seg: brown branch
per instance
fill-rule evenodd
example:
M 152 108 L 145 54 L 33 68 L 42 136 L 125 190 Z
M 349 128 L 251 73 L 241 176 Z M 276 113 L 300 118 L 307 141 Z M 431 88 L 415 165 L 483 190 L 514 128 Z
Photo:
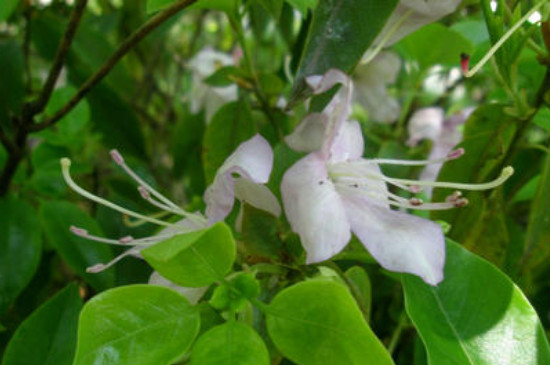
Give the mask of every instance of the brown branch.
M 43 111 L 50 98 L 60 74 L 69 50 L 75 35 L 82 16 L 86 7 L 87 0 L 78 0 L 75 7 L 72 12 L 69 22 L 62 39 L 57 50 L 55 58 L 42 91 L 38 99 L 31 104 L 31 113 L 35 115 Z
M 198 0 L 180 0 L 154 16 L 125 40 L 106 62 L 102 65 L 98 71 L 94 74 L 84 83 L 73 97 L 51 117 L 40 123 L 29 126 L 29 131 L 38 131 L 48 127 L 54 124 L 73 109 L 89 91 L 109 73 L 123 56 L 131 50 L 134 46 L 165 21 L 173 16 L 181 10 L 195 3 Z

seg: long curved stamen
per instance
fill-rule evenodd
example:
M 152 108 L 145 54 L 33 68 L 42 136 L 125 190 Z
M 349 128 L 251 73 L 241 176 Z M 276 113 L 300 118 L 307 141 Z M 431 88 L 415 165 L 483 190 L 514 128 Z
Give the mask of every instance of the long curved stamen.
M 502 171 L 499 177 L 492 181 L 486 183 L 472 184 L 459 183 L 431 181 L 411 180 L 405 179 L 389 178 L 383 175 L 373 175 L 373 178 L 380 178 L 385 181 L 390 182 L 395 182 L 406 185 L 413 186 L 428 186 L 432 187 L 456 189 L 460 190 L 481 191 L 495 188 L 503 184 L 509 177 L 513 175 L 514 170 L 511 166 L 507 166 Z
M 93 266 L 87 268 L 86 271 L 88 273 L 98 273 L 107 269 L 111 267 L 125 257 L 139 253 L 139 249 L 133 248 L 128 250 L 120 255 L 116 257 L 111 261 L 106 264 L 100 263 L 97 264 Z
M 137 246 L 147 246 L 153 243 L 159 242 L 173 237 L 177 235 L 187 233 L 188 230 L 182 228 L 182 230 L 180 231 L 157 235 L 136 239 L 131 236 L 126 236 L 119 239 L 110 239 L 98 236 L 92 235 L 86 230 L 79 227 L 71 226 L 70 229 L 71 232 L 76 235 L 83 238 L 94 241 L 118 246 L 126 246 L 130 245 Z
M 361 161 L 361 163 L 374 164 L 402 165 L 403 166 L 423 166 L 425 165 L 442 163 L 457 159 L 461 157 L 465 152 L 463 148 L 460 148 L 453 151 L 448 154 L 443 158 L 427 160 L 410 160 L 388 159 L 370 159 Z
M 71 161 L 67 158 L 61 158 L 62 173 L 65 181 L 69 187 L 82 196 L 88 199 L 124 214 L 152 223 L 163 226 L 170 227 L 174 226 L 174 224 L 169 223 L 134 212 L 110 202 L 104 199 L 90 193 L 79 186 L 74 182 L 70 175 L 70 171 Z
M 168 206 L 170 206 L 172 209 L 182 211 L 178 206 L 163 195 L 159 192 L 154 189 L 141 178 L 125 163 L 124 159 L 120 153 L 116 149 L 112 149 L 110 153 L 113 160 L 116 163 L 133 179 L 141 186 L 143 186 L 148 191 Z
M 515 24 L 496 42 L 482 59 L 470 70 L 465 69 L 463 64 L 463 75 L 468 78 L 476 74 L 485 64 L 498 50 L 512 35 L 519 27 L 529 19 L 531 15 L 539 9 L 546 1 L 542 0 L 536 4 Z

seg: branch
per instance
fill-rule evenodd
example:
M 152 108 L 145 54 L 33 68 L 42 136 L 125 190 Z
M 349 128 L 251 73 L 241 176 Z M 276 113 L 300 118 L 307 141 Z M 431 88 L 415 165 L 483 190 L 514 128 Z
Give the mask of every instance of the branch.
M 98 71 L 94 74 L 85 82 L 71 99 L 52 116 L 40 123 L 29 126 L 29 131 L 38 131 L 46 128 L 54 124 L 72 110 L 96 84 L 100 82 L 114 67 L 123 56 L 127 53 L 138 43 L 161 24 L 173 16 L 181 10 L 195 3 L 198 0 L 180 0 L 154 16 L 141 27 L 128 37 L 101 67 Z
M 71 14 L 70 20 L 57 51 L 53 64 L 49 73 L 45 84 L 39 97 L 31 106 L 32 114 L 38 114 L 43 110 L 49 100 L 62 69 L 67 55 L 75 35 L 82 16 L 86 7 L 87 0 L 78 0 Z

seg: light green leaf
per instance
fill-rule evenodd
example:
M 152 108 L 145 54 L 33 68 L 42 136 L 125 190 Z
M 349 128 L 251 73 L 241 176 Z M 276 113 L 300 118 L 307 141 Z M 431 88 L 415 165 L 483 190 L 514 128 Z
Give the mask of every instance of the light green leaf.
M 205 286 L 222 279 L 230 270 L 235 259 L 236 247 L 231 231 L 224 222 L 220 222 L 207 229 L 178 235 L 141 251 L 142 255 L 149 264 L 163 276 L 173 282 L 182 286 L 195 287 Z
M 426 26 L 403 39 L 397 46 L 401 53 L 418 62 L 421 68 L 425 69 L 437 64 L 454 65 L 458 65 L 461 53 L 471 54 L 473 47 L 472 43 L 456 31 L 446 27 L 438 23 L 434 23 Z
M 445 279 L 436 287 L 425 284 L 422 280 L 412 275 L 403 275 L 407 311 L 421 336 L 427 349 L 430 365 L 541 365 L 550 363 L 550 350 L 543 330 L 536 313 L 520 290 L 511 280 L 491 264 L 476 256 L 452 241 L 448 241 L 445 270 Z
M 190 305 L 188 301 L 178 293 L 165 287 L 144 285 L 131 285 L 117 288 L 104 292 L 90 300 L 83 308 L 79 322 L 77 351 L 74 365 L 119 365 L 123 364 L 142 365 L 169 365 L 177 361 L 190 347 L 199 330 L 200 320 L 198 309 Z
M 71 284 L 36 310 L 20 325 L 7 346 L 2 365 L 71 365 L 75 353 L 78 317 L 82 304 L 77 285 Z
M 38 267 L 42 251 L 41 231 L 38 218 L 34 209 L 26 202 L 13 196 L 9 195 L 0 199 L 0 252 L 0 312 L 1 314 L 28 284 Z
M 90 274 L 86 272 L 87 268 L 99 263 L 108 263 L 113 257 L 111 248 L 107 245 L 85 239 L 72 234 L 69 229 L 71 225 L 86 229 L 90 234 L 102 236 L 102 232 L 94 220 L 76 206 L 68 202 L 60 201 L 51 201 L 42 203 L 40 210 L 40 214 L 46 237 L 67 263 L 91 285 L 97 290 L 104 290 L 114 286 L 115 279 L 114 270 L 110 269 L 98 274 Z
M 260 336 L 250 327 L 242 323 L 236 322 L 229 322 L 213 328 L 200 337 L 194 347 L 191 357 L 191 365 L 266 365 L 270 364 L 269 355 L 265 344 Z
M 274 299 L 270 305 L 267 317 L 267 326 L 270 337 L 284 356 L 299 365 L 339 365 L 343 364 L 356 365 L 380 365 L 393 364 L 392 359 L 363 318 L 362 314 L 353 298 L 346 287 L 333 281 L 323 280 L 312 280 L 297 284 L 282 291 Z

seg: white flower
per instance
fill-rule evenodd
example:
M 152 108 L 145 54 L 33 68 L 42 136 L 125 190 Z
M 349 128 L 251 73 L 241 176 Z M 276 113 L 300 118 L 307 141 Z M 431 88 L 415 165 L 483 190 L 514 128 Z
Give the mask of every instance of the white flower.
M 69 172 L 71 161 L 65 158 L 61 160 L 64 179 L 73 190 L 86 198 L 137 219 L 164 227 L 157 235 L 136 239 L 130 236 L 114 239 L 92 236 L 85 229 L 78 227 L 70 227 L 73 233 L 88 239 L 115 245 L 134 246 L 107 264 L 98 264 L 88 269 L 89 272 L 97 272 L 107 269 L 123 258 L 130 255 L 141 257 L 138 252 L 148 247 L 179 234 L 186 233 L 206 228 L 215 222 L 222 221 L 231 211 L 235 197 L 253 206 L 267 211 L 277 216 L 282 212 L 277 200 L 270 190 L 261 184 L 267 182 L 273 163 L 273 153 L 269 144 L 263 137 L 257 135 L 242 143 L 229 157 L 218 171 L 213 184 L 207 190 L 205 194 L 206 207 L 206 217 L 199 213 L 189 213 L 179 207 L 154 189 L 136 174 L 125 162 L 121 155 L 115 150 L 111 151 L 112 158 L 131 177 L 138 183 L 138 189 L 142 197 L 156 207 L 169 214 L 183 217 L 179 221 L 172 223 L 131 211 L 92 194 L 79 187 L 72 179 Z
M 444 16 L 454 12 L 462 0 L 400 0 L 396 7 L 392 13 L 382 31 L 374 42 L 374 44 L 378 44 L 382 42 L 386 45 L 392 45 L 411 33 L 425 25 L 436 21 Z
M 324 128 L 324 133 L 317 132 L 310 137 L 316 141 L 308 140 L 304 132 L 310 127 L 300 125 L 297 129 L 297 135 L 290 135 L 291 147 L 312 152 L 294 164 L 284 175 L 281 187 L 285 213 L 294 231 L 299 234 L 307 255 L 307 263 L 325 261 L 338 253 L 347 245 L 353 232 L 377 261 L 388 270 L 415 274 L 431 285 L 436 285 L 442 280 L 445 257 L 444 237 L 440 226 L 431 221 L 389 208 L 394 207 L 413 209 L 447 209 L 464 205 L 468 202 L 457 192 L 450 195 L 444 203 L 425 203 L 417 198 L 404 198 L 389 191 L 388 184 L 410 192 L 419 192 L 424 185 L 450 188 L 479 190 L 491 188 L 500 184 L 510 176 L 513 170 L 506 167 L 501 177 L 491 183 L 475 185 L 398 179 L 385 176 L 380 169 L 379 164 L 423 165 L 454 159 L 463 154 L 462 150 L 454 151 L 440 161 L 408 161 L 362 158 L 364 143 L 358 122 L 347 121 L 351 83 L 343 73 L 331 69 L 320 82 L 318 76 L 314 80 L 314 94 L 331 88 L 337 82 L 344 84 L 335 99 L 338 104 L 331 103 L 325 112 L 324 119 L 320 116 L 307 118 L 303 123 L 314 124 L 317 130 Z M 317 150 L 311 150 L 311 146 L 322 146 Z M 318 140 L 319 135 L 323 135 L 323 141 Z
M 204 80 L 213 74 L 221 67 L 234 65 L 234 61 L 232 57 L 224 53 L 218 52 L 208 47 L 199 52 L 189 61 L 188 65 L 192 72 L 192 83 L 190 93 L 190 109 L 192 113 L 197 113 L 204 108 L 206 115 L 206 120 L 208 123 L 219 108 L 228 102 L 237 100 L 237 86 L 233 85 L 222 87 L 214 87 L 205 83 Z
M 389 52 L 381 52 L 374 59 L 366 63 L 360 63 L 356 68 L 353 75 L 355 86 L 355 100 L 365 108 L 369 113 L 369 119 L 379 122 L 388 123 L 394 122 L 399 118 L 400 112 L 400 106 L 397 100 L 389 95 L 387 91 L 387 85 L 395 82 L 401 67 L 401 60 L 395 53 Z

